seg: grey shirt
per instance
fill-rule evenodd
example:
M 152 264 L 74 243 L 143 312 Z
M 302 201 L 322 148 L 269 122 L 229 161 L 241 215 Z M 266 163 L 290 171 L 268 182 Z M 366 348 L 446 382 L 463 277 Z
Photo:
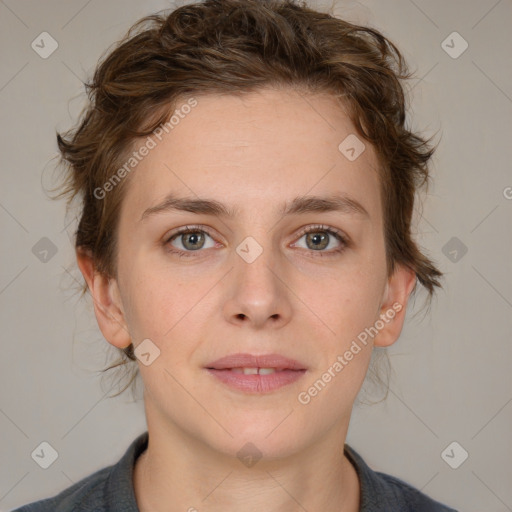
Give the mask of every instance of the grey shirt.
M 86 477 L 53 497 L 23 506 L 12 512 L 139 512 L 135 497 L 133 485 L 133 471 L 137 457 L 146 449 L 148 442 L 148 431 L 136 438 L 121 459 L 116 464 L 102 469 Z M 384 473 L 374 471 L 368 466 L 357 452 L 345 443 L 344 452 L 355 468 L 359 477 L 361 489 L 360 500 L 360 512 L 458 512 L 431 499 L 402 480 Z

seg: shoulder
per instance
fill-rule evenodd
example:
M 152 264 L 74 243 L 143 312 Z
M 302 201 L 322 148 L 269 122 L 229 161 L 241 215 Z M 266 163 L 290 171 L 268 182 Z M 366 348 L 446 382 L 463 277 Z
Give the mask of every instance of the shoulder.
M 360 480 L 361 490 L 361 512 L 385 512 L 391 510 L 398 512 L 457 512 L 456 510 L 434 500 L 403 480 L 388 474 L 372 470 L 355 450 L 349 446 L 345 444 L 345 453 L 356 469 Z
M 146 449 L 148 442 L 148 432 L 145 432 L 135 439 L 122 457 L 117 463 L 99 470 L 76 483 L 52 497 L 25 505 L 12 512 L 138 512 L 133 485 L 133 470 L 137 457 Z
M 106 509 L 102 506 L 105 502 L 105 487 L 111 472 L 112 466 L 102 469 L 92 474 L 69 487 L 58 494 L 52 497 L 28 504 L 12 512 L 68 512 L 91 511 L 99 512 Z
M 380 472 L 374 472 L 380 478 L 383 485 L 386 489 L 386 498 L 396 500 L 403 508 L 398 509 L 401 511 L 414 512 L 457 512 L 456 510 L 434 500 L 404 481 L 396 477 Z

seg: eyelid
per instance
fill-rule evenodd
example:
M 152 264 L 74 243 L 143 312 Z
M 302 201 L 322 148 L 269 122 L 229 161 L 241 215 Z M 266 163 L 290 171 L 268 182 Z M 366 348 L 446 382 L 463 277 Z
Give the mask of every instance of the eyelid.
M 348 236 L 342 231 L 337 228 L 322 224 L 314 224 L 306 226 L 299 231 L 299 237 L 301 237 L 305 234 L 312 232 L 319 231 L 323 231 L 332 233 L 338 236 L 342 241 L 348 245 L 350 241 Z
M 314 224 L 305 226 L 299 230 L 298 234 L 293 236 L 302 236 L 316 229 L 320 231 L 328 231 L 332 232 L 336 234 L 341 238 L 348 243 L 349 242 L 349 238 L 345 233 L 338 229 L 334 227 L 322 224 Z M 164 240 L 167 242 L 176 235 L 186 233 L 190 231 L 203 231 L 212 237 L 211 229 L 207 226 L 203 225 L 186 225 L 179 228 L 177 228 L 170 233 L 164 236 Z
M 213 238 L 213 236 L 211 232 L 211 228 L 203 225 L 186 225 L 175 229 L 168 233 L 163 237 L 164 243 L 170 243 L 171 239 L 179 235 L 188 233 L 189 232 L 204 232 Z

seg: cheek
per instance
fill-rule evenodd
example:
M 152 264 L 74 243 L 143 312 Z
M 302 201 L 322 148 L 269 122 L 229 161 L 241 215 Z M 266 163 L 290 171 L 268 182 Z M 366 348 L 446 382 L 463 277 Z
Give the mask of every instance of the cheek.
M 193 274 L 147 264 L 134 265 L 131 276 L 125 283 L 124 293 L 129 297 L 126 319 L 135 345 L 149 337 L 160 349 L 163 355 L 172 346 L 172 361 L 178 363 L 190 356 L 194 349 L 196 340 L 202 339 L 204 331 L 203 319 L 211 316 L 207 309 L 213 307 L 206 297 L 216 280 L 199 279 Z
M 153 339 L 158 343 L 164 333 L 170 330 L 178 320 L 184 297 L 179 288 L 169 279 L 147 270 L 140 272 L 140 268 L 134 268 L 129 279 L 125 280 L 124 293 L 128 300 L 122 302 L 128 305 L 125 309 L 125 317 L 133 337 L 135 345 L 141 340 L 147 338 Z
M 381 288 L 382 276 L 376 273 L 353 268 L 354 269 L 342 269 L 337 274 L 331 273 L 328 279 L 315 280 L 303 279 L 296 283 L 299 297 L 303 297 L 311 313 L 310 317 L 318 324 L 319 332 L 329 333 L 328 339 L 337 339 L 343 344 L 357 335 L 366 327 L 373 324 L 377 316 L 381 299 Z

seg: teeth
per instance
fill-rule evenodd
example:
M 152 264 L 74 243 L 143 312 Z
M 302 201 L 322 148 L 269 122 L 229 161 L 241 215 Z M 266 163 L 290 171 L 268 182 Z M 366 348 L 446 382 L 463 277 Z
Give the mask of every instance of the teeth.
M 261 375 L 266 375 L 270 374 L 275 373 L 276 369 L 274 368 L 232 368 L 231 371 L 233 372 L 242 374 L 247 375 L 255 375 L 259 373 Z

